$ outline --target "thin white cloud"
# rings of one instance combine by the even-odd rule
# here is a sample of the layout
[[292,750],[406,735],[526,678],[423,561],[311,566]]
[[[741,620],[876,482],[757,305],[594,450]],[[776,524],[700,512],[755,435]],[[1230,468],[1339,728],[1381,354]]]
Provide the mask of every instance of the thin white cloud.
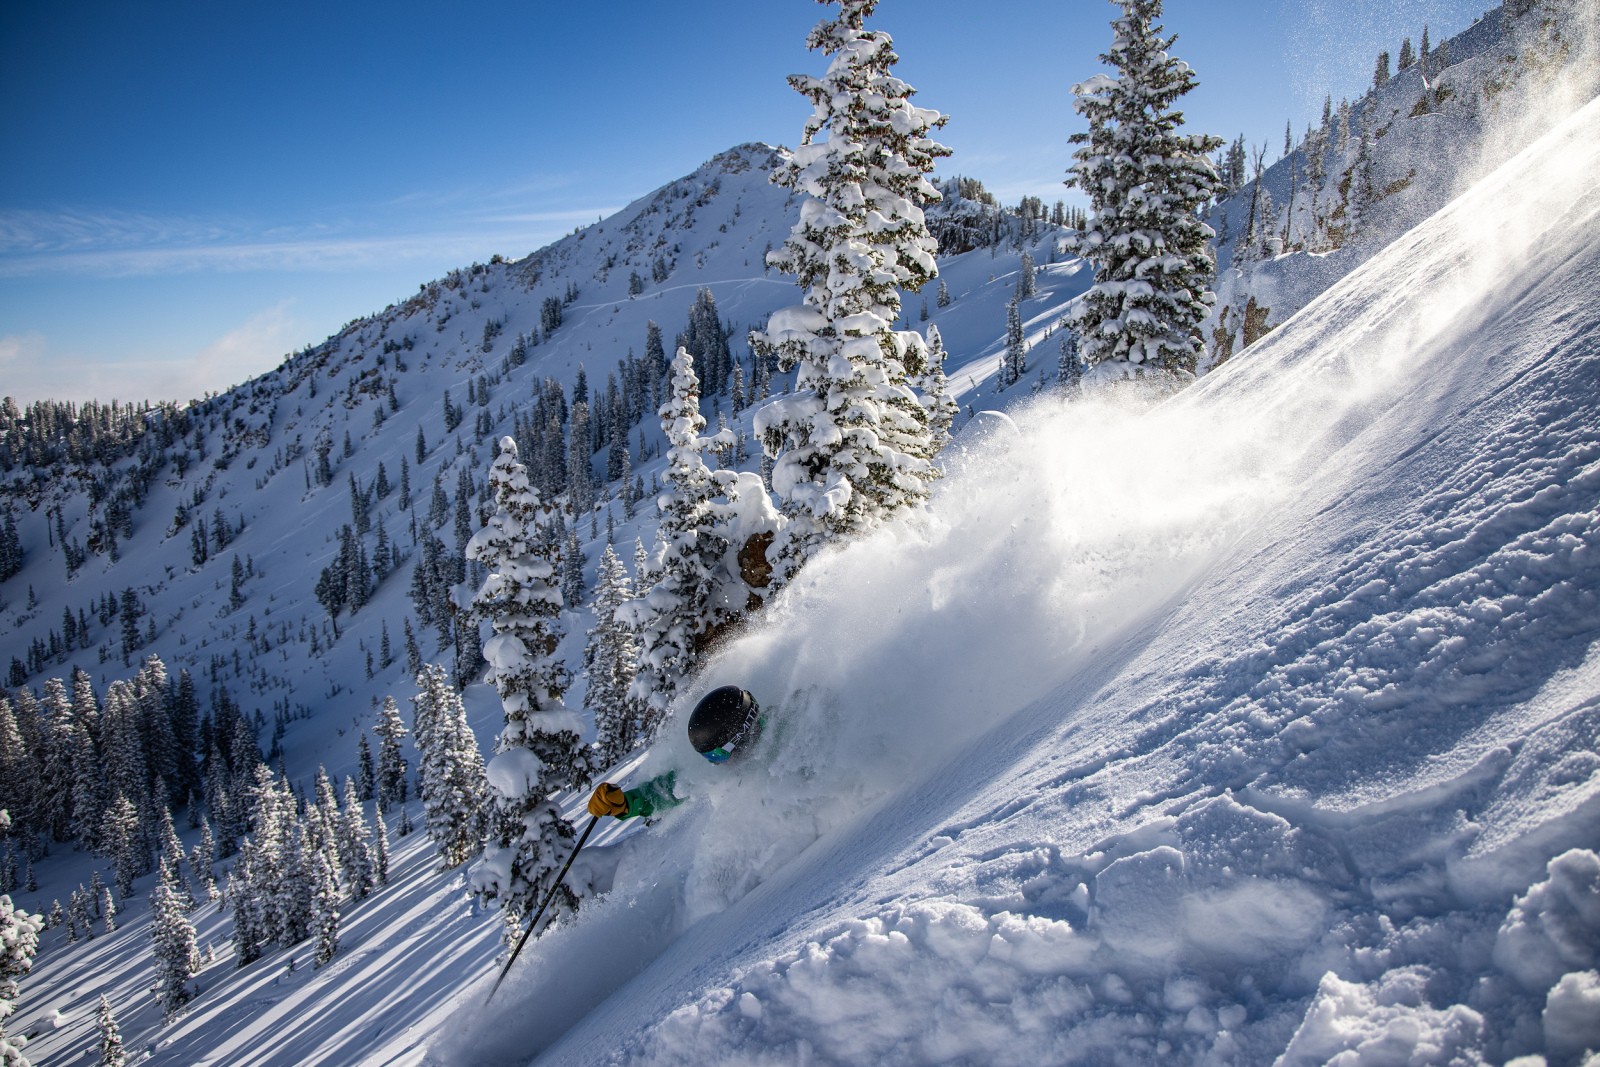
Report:
[[276,367],[294,347],[302,329],[289,313],[292,302],[287,300],[259,312],[191,355],[172,359],[141,359],[107,362],[54,351],[47,338],[36,333],[0,337],[0,389],[24,405],[38,399],[111,401],[170,400],[185,402],[212,392],[220,392]]
[[0,212],[0,278],[66,274],[108,277],[164,275],[214,271],[357,270],[409,261],[469,262],[497,253],[520,256],[559,237],[575,224],[586,223],[614,209],[587,207],[573,210],[462,217],[432,228],[398,225],[383,234],[359,234],[340,226],[281,227],[259,232],[234,221],[169,218],[138,213],[41,212]]

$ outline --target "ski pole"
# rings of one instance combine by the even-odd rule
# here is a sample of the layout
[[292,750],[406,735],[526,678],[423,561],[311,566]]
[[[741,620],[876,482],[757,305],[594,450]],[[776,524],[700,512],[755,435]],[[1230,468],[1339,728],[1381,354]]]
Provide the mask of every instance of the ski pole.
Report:
[[540,918],[551,902],[576,856],[585,843],[598,821],[599,816],[592,816],[589,823],[582,833],[561,869],[554,880],[546,896],[535,913],[532,920],[517,942],[513,950],[496,979],[485,1002],[487,1004],[493,997],[524,945],[537,927]]

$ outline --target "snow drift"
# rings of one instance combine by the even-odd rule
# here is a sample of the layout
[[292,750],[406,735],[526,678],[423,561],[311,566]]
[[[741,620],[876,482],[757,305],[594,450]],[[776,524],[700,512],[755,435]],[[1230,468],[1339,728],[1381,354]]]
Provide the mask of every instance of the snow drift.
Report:
[[1144,412],[1105,402],[1041,403],[1021,416],[1019,439],[990,445],[961,464],[926,513],[818,562],[704,672],[704,687],[737,680],[759,695],[772,717],[759,760],[719,770],[696,762],[673,729],[642,770],[677,766],[695,802],[615,846],[612,891],[532,946],[491,1010],[472,989],[432,1054],[450,1063],[595,1063],[1488,1062],[1536,1052],[1563,1064],[1600,1045],[1600,753],[1600,419],[1600,101],[1589,105],[1329,291],[1249,353],[1174,400]]

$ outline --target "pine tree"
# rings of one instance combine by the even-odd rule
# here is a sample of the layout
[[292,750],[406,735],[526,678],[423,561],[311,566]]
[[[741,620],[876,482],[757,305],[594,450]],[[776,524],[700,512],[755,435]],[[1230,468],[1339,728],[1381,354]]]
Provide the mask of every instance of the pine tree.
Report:
[[97,1026],[99,1037],[100,1067],[125,1067],[126,1058],[120,1031],[107,997],[102,994],[97,1017]]
[[[18,982],[30,972],[44,926],[44,917],[15,908],[9,895],[0,895],[0,1063],[7,1067],[27,1067],[28,1061],[23,1055],[24,1039],[7,1037],[5,1026],[6,1021],[14,1011],[19,994]],[[10,826],[10,818],[4,809],[0,809],[0,834]]]
[[308,856],[309,873],[311,884],[311,925],[316,938],[313,960],[315,966],[320,967],[331,961],[338,948],[339,913],[339,892],[334,879],[332,864],[324,853],[314,850]]
[[500,695],[506,718],[489,771],[493,809],[484,861],[473,870],[473,885],[486,900],[498,900],[510,920],[522,917],[547,890],[559,861],[573,839],[573,830],[549,796],[586,781],[589,771],[575,719],[560,704],[568,683],[565,667],[553,654],[560,638],[559,615],[562,603],[548,549],[537,530],[539,498],[518,458],[514,440],[504,437],[490,475],[497,511],[468,546],[468,557],[482,562],[490,571],[473,603],[476,614],[489,620],[496,634],[485,646],[484,657],[490,664],[489,679]]
[[1018,382],[1026,371],[1026,359],[1027,347],[1017,299],[1013,298],[1007,305],[1006,347],[999,373],[999,383],[1002,388],[1008,387]]
[[[146,745],[137,692],[129,681],[118,679],[107,688],[102,719],[102,749],[108,795],[121,797],[135,805],[148,796],[149,786],[148,766],[145,757]],[[145,867],[141,862],[136,873],[144,873]]]
[[1377,58],[1374,76],[1374,89],[1383,89],[1390,80],[1390,54],[1386,51],[1380,51]]
[[0,581],[5,581],[21,571],[24,561],[24,554],[12,511],[7,507],[0,529]]
[[308,807],[304,821],[308,848],[326,857],[330,869],[336,878],[346,865],[342,853],[341,814],[331,781],[324,767],[319,766],[314,784],[315,804]]
[[586,590],[583,571],[584,558],[575,525],[568,530],[562,550],[560,587],[564,604],[581,605]]
[[656,578],[627,609],[627,621],[636,631],[642,656],[632,686],[632,699],[645,706],[647,737],[697,664],[704,634],[731,618],[744,604],[731,601],[724,588],[722,560],[729,544],[716,527],[712,506],[717,486],[702,457],[708,441],[700,436],[706,425],[699,406],[699,384],[690,353],[680,347],[672,364],[672,398],[661,407],[662,430],[668,442],[668,487],[657,500],[661,514],[656,551],[649,568]]
[[187,983],[199,970],[201,965],[194,928],[186,916],[181,895],[178,890],[179,875],[163,860],[158,882],[151,899],[151,930],[156,982],[156,997],[163,1010],[164,1018],[169,1020],[179,1014],[192,995]]
[[407,793],[407,762],[402,753],[400,743],[407,733],[401,719],[397,703],[392,696],[386,696],[374,731],[379,737],[379,751],[376,782],[378,800],[383,806],[404,804]]
[[1036,264],[1030,252],[1022,251],[1020,259],[1018,285],[1016,295],[1018,300],[1030,298],[1037,294]]
[[1221,173],[1220,180],[1226,191],[1231,192],[1243,187],[1247,179],[1247,155],[1244,137],[1241,133],[1227,148],[1225,166]]
[[64,682],[59,678],[51,678],[46,682],[40,706],[40,727],[38,745],[41,753],[38,788],[39,806],[37,817],[39,828],[57,842],[71,840],[73,823],[73,708]]
[[82,930],[86,938],[93,938],[92,923],[92,900],[86,887],[81,884],[70,894],[68,907],[69,915],[69,931]]
[[213,870],[216,859],[216,847],[209,819],[202,815],[200,822],[201,837],[189,856],[189,860],[191,872],[209,901],[217,901],[220,895],[216,885]]
[[945,352],[940,331],[936,325],[929,325],[927,332],[926,350],[921,355],[920,365],[908,366],[911,383],[918,393],[926,409],[930,438],[936,453],[941,452],[949,442],[951,430],[958,408],[950,394],[944,368]]
[[12,811],[19,826],[32,827],[32,813],[36,810],[38,787],[38,773],[11,702],[4,694],[0,692],[0,809]]
[[185,858],[182,846],[177,836],[169,808],[163,807],[159,831],[161,846],[161,863],[171,870],[174,879],[172,888],[184,910],[189,912],[196,906],[189,886],[181,874],[181,866]]
[[645,723],[638,702],[630,697],[629,689],[637,670],[639,646],[631,625],[621,615],[621,609],[632,597],[632,587],[625,568],[609,543],[603,550],[599,564],[595,606],[596,625],[589,631],[585,660],[588,679],[586,705],[595,719],[597,734],[595,764],[599,769],[613,766],[642,740]]
[[226,894],[234,919],[232,936],[235,946],[237,966],[244,967],[260,957],[262,944],[268,939],[266,909],[256,881],[253,842],[247,842],[229,872]]
[[918,333],[893,330],[901,311],[900,290],[915,291],[936,275],[936,245],[922,211],[941,196],[926,175],[948,150],[927,136],[945,122],[943,115],[910,103],[914,90],[890,72],[897,59],[888,34],[863,28],[877,0],[840,0],[841,14],[814,27],[807,46],[833,58],[823,77],[792,76],[789,84],[814,104],[799,146],[774,174],[773,181],[804,196],[801,217],[782,248],[769,255],[769,264],[795,276],[805,293],[801,306],[779,310],[750,342],[759,357],[776,356],[780,369],[798,371],[792,392],[767,402],[757,413],[754,426],[774,464],[770,481],[790,522],[776,549],[778,583],[784,583],[823,543],[864,532],[897,511],[925,500],[937,471],[925,410],[907,381],[906,350],[924,345]]
[[375,766],[366,732],[363,729],[358,738],[358,762],[357,781],[358,793],[363,801],[372,799],[376,778]]
[[133,881],[144,869],[143,847],[139,838],[140,830],[138,813],[127,797],[119,793],[105,813],[98,835],[102,850],[113,861],[114,883],[119,897],[125,898],[132,894]]
[[355,781],[347,775],[345,783],[340,829],[340,856],[343,864],[341,874],[345,886],[356,901],[365,899],[376,886],[375,865],[369,831]]
[[292,820],[281,866],[281,878],[271,899],[272,919],[276,929],[275,938],[280,945],[291,945],[307,939],[314,933],[316,924],[315,897],[318,887],[314,865],[320,859],[326,862],[326,857],[310,843],[307,824]]
[[381,887],[387,885],[389,872],[389,846],[384,809],[380,806],[376,809],[375,828],[375,870],[377,885]]
[[1063,331],[1058,368],[1058,381],[1063,389],[1069,396],[1077,393],[1081,386],[1084,368],[1079,351],[1079,346],[1076,333],[1069,329]]
[[1193,374],[1202,345],[1199,325],[1215,297],[1207,289],[1215,267],[1207,242],[1214,234],[1198,217],[1198,207],[1222,189],[1208,155],[1223,144],[1217,137],[1179,133],[1184,117],[1171,106],[1198,83],[1191,69],[1169,52],[1174,39],[1161,37],[1159,0],[1117,0],[1123,14],[1113,21],[1114,43],[1101,58],[1118,76],[1098,75],[1074,87],[1077,110],[1089,120],[1089,130],[1071,135],[1076,148],[1069,181],[1089,195],[1094,213],[1087,231],[1077,237],[1076,250],[1095,266],[1096,279],[1075,319],[1083,356],[1091,366],[1115,360],[1130,369],[1149,367],[1176,374]]
[[414,730],[420,753],[419,790],[424,801],[426,830],[439,852],[441,870],[458,866],[476,854],[483,844],[485,817],[483,762],[465,716],[465,710],[443,666],[427,665],[417,679],[419,691],[415,699]]

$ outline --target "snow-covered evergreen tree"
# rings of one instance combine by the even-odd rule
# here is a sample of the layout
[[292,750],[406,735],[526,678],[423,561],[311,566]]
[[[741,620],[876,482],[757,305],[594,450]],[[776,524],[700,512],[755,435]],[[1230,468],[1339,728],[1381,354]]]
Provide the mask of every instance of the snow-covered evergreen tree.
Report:
[[381,806],[376,809],[375,822],[375,842],[374,857],[376,882],[379,887],[387,885],[389,872],[389,846],[385,814]]
[[727,603],[721,589],[722,558],[729,545],[716,529],[711,509],[717,485],[702,456],[709,442],[700,436],[706,425],[699,406],[699,382],[690,352],[680,347],[671,365],[671,397],[660,409],[662,428],[668,443],[667,486],[657,500],[660,517],[656,550],[648,568],[657,578],[626,611],[624,620],[636,630],[641,657],[632,685],[633,699],[646,706],[646,737],[665,711],[698,660],[700,636],[744,606]]
[[[397,703],[392,696],[386,696],[374,731],[380,738],[376,777],[377,796],[380,804],[386,806],[405,803],[407,794],[407,778],[408,764],[402,752],[400,742],[407,733],[402,721]],[[420,672],[420,665],[412,673]]]
[[358,746],[358,766],[357,789],[358,795],[363,801],[372,799],[375,791],[376,773],[375,766],[366,732],[363,730],[360,735]]
[[1181,375],[1193,374],[1202,345],[1199,326],[1214,298],[1209,290],[1215,264],[1207,242],[1214,234],[1199,218],[1197,208],[1222,189],[1209,155],[1224,143],[1214,136],[1180,133],[1184,117],[1172,105],[1198,83],[1192,70],[1168,51],[1174,39],[1161,37],[1160,0],[1116,0],[1123,11],[1113,22],[1114,44],[1100,58],[1117,72],[1115,77],[1100,74],[1074,87],[1077,111],[1088,119],[1089,129],[1069,137],[1077,147],[1069,180],[1090,197],[1093,213],[1087,230],[1076,238],[1076,251],[1094,265],[1096,279],[1074,321],[1088,365],[1117,361],[1131,368],[1150,368]]
[[641,741],[645,724],[638,701],[630,697],[629,690],[637,669],[639,646],[632,627],[620,611],[632,598],[633,590],[624,566],[609,543],[601,552],[595,601],[595,625],[589,632],[586,653],[587,690],[586,704],[594,717],[597,733],[595,767],[610,768]]
[[187,882],[182,876],[181,869],[185,856],[181,843],[177,836],[169,807],[163,807],[159,833],[161,844],[162,861],[170,867],[174,876],[174,883],[173,887],[186,911],[193,910],[195,903],[192,892]]
[[1019,301],[1035,296],[1037,292],[1037,270],[1035,262],[1030,252],[1025,250],[1021,253],[1016,296]]
[[19,829],[31,825],[31,814],[35,809],[37,794],[37,779],[36,770],[11,702],[4,694],[0,692],[0,808],[13,812]]
[[921,398],[927,413],[929,433],[936,454],[943,451],[950,440],[950,431],[959,408],[950,394],[944,367],[945,353],[941,334],[937,326],[930,324],[927,330],[925,349],[920,353],[918,363],[908,363],[910,382]]
[[483,861],[472,871],[473,886],[485,899],[498,900],[511,922],[528,912],[545,892],[574,835],[572,828],[550,797],[587,780],[589,769],[577,719],[560,704],[568,682],[565,666],[554,655],[560,636],[559,614],[563,603],[548,545],[537,526],[539,499],[519,458],[513,438],[503,438],[489,477],[497,510],[467,546],[468,557],[483,562],[489,572],[473,603],[475,613],[491,622],[495,634],[484,647],[489,679],[500,695],[506,721],[487,772],[493,807]]
[[69,922],[72,929],[83,931],[86,938],[93,938],[93,899],[86,887],[80,884],[78,888],[74,890],[69,899]]
[[1018,299],[1014,298],[1007,303],[1006,347],[998,377],[999,383],[1002,388],[1011,386],[1020,381],[1027,368],[1026,357],[1028,351],[1022,322]]
[[73,822],[73,783],[72,764],[73,742],[73,709],[64,680],[52,677],[46,682],[40,705],[41,720],[38,743],[42,756],[39,765],[39,808],[36,820],[41,832],[47,832],[53,841],[64,842],[71,839]]
[[134,880],[144,869],[144,850],[142,845],[137,811],[125,795],[118,794],[106,812],[98,835],[105,853],[112,861],[115,877],[115,884],[118,895],[125,898],[131,894]]
[[175,1017],[192,996],[188,984],[201,966],[194,927],[186,917],[184,903],[179,891],[180,875],[163,859],[159,879],[151,899],[151,931],[155,973],[155,992],[166,1019]]
[[307,809],[305,822],[309,844],[327,858],[330,868],[336,878],[346,865],[342,855],[342,817],[332,783],[324,767],[319,766],[314,785],[315,795],[315,805]]
[[439,852],[441,870],[457,866],[471,858],[483,845],[485,824],[484,767],[460,698],[443,666],[429,664],[417,678],[419,693],[413,698],[415,707],[414,730],[420,753],[419,790],[424,802],[426,830]]
[[266,765],[256,764],[250,792],[254,832],[242,847],[230,875],[228,893],[235,914],[235,940],[241,967],[259,956],[261,944],[274,941],[287,945],[305,937],[306,921],[299,911],[297,878],[301,876],[297,851],[303,833],[295,817],[295,798]]
[[100,1067],[125,1067],[126,1056],[119,1027],[107,997],[102,994],[97,1015],[97,1029],[99,1037]]
[[773,181],[802,195],[801,217],[782,248],[768,255],[769,264],[795,276],[804,291],[803,304],[778,311],[750,341],[760,355],[775,355],[782,370],[798,370],[792,392],[767,402],[756,414],[755,427],[773,464],[771,480],[789,523],[775,550],[780,585],[826,542],[866,530],[896,511],[924,500],[937,473],[926,411],[907,381],[906,348],[923,344],[918,334],[893,330],[901,311],[900,290],[915,291],[936,275],[936,247],[922,210],[941,196],[925,176],[948,150],[927,136],[945,121],[938,112],[912,105],[913,88],[889,72],[897,59],[888,34],[863,28],[877,0],[841,0],[840,15],[815,26],[807,46],[833,58],[823,77],[792,76],[789,83],[814,104],[800,144],[773,175]]
[[254,858],[251,843],[247,842],[236,858],[230,871],[225,895],[230,905],[233,918],[232,936],[235,946],[237,965],[243,967],[259,958],[262,944],[268,939],[266,908],[255,883]]
[[[24,1038],[6,1035],[5,1022],[15,1010],[19,981],[30,972],[44,925],[43,917],[15,908],[9,895],[0,895],[0,1067],[28,1067],[28,1061],[23,1054]],[[10,818],[5,809],[0,809],[0,835],[10,827]]]
[[191,874],[201,891],[209,901],[215,901],[220,897],[215,881],[213,870],[216,858],[216,846],[208,817],[202,816],[200,822],[201,837],[188,857]]
[[315,857],[322,855],[310,842],[306,823],[294,819],[291,824],[281,866],[281,879],[272,900],[276,930],[275,939],[281,945],[294,945],[312,935],[316,918],[313,899],[317,886],[314,869]]
[[1068,395],[1075,395],[1081,386],[1084,370],[1077,335],[1072,329],[1065,329],[1062,334],[1058,364],[1058,383]]
[[314,965],[319,967],[331,961],[338,948],[339,912],[339,893],[333,867],[324,851],[312,850],[308,856],[308,872],[311,886],[310,901],[312,930],[316,939],[313,955]]
[[358,902],[369,895],[376,885],[375,864],[369,830],[354,778],[346,776],[340,830],[340,856],[343,865],[341,875],[345,886]]

